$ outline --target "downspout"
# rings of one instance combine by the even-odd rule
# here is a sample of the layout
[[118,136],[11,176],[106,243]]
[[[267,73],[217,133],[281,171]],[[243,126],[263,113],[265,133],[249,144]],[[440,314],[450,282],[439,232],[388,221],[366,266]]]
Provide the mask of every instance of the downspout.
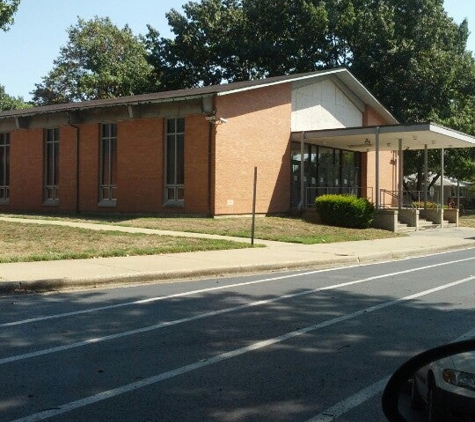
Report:
[[213,133],[213,129],[215,126],[213,122],[209,120],[208,127],[208,216],[211,217],[213,216],[212,190],[212,155]]
[[457,178],[456,196],[456,208],[459,209],[460,209],[460,182]]
[[79,174],[80,170],[79,161],[80,154],[79,143],[80,131],[80,127],[75,125],[71,123],[71,117],[69,113],[68,114],[68,125],[75,129],[76,131],[76,213],[80,213],[80,183]]
[[304,168],[304,147],[305,131],[301,132],[300,141],[300,194],[300,201],[298,206],[298,210],[301,211],[303,210],[305,205],[304,201],[305,195],[305,190],[304,179],[305,175]]

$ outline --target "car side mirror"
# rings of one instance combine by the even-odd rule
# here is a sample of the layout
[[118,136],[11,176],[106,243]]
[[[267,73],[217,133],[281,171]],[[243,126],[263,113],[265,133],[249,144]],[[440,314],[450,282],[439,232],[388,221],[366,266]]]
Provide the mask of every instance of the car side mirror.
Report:
[[452,343],[434,348],[417,355],[406,362],[392,375],[385,388],[382,399],[382,408],[387,419],[392,422],[408,422],[419,421],[438,422],[454,420],[475,421],[475,339]]

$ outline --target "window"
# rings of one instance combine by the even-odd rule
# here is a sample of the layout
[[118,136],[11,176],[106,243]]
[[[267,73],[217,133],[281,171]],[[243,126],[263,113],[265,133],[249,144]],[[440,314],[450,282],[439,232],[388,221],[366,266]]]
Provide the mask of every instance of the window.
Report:
[[0,204],[7,204],[9,201],[9,185],[10,163],[10,142],[8,133],[0,133]]
[[100,206],[116,206],[117,201],[116,197],[117,183],[117,124],[109,123],[101,125],[100,161]]
[[165,169],[165,203],[182,206],[184,202],[184,150],[185,128],[185,118],[169,119],[166,124],[166,139],[165,154],[166,158]]
[[[305,143],[304,148],[303,162],[304,202],[305,206],[310,207],[314,205],[315,198],[323,194],[354,194],[359,195],[359,187],[360,167],[361,153],[313,145]],[[292,171],[291,198],[291,207],[297,207],[301,202],[301,156],[300,143],[292,142],[291,147]]]
[[59,128],[45,130],[44,163],[44,195],[45,205],[57,205],[59,201]]

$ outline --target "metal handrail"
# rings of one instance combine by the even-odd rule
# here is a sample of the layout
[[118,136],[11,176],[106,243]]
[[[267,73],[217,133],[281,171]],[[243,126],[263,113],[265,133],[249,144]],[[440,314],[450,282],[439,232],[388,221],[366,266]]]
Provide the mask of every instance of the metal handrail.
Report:
[[[425,199],[424,191],[403,191],[402,206],[404,208],[420,208],[417,204],[424,203]],[[398,191],[392,191],[384,189],[380,189],[380,203],[382,208],[391,208],[399,206],[399,201],[400,197]],[[437,191],[434,195],[428,198],[428,202],[436,204],[436,208],[440,208],[438,192]],[[388,197],[389,197],[390,202],[387,201]]]

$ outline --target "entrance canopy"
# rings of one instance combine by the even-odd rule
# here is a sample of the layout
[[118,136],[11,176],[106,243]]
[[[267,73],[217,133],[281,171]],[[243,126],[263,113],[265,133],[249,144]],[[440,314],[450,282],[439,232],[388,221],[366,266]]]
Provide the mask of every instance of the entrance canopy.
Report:
[[[375,151],[375,171],[376,209],[380,208],[382,192],[379,187],[380,172],[379,151],[398,151],[399,176],[397,197],[399,209],[402,207],[403,189],[403,150],[424,150],[425,160],[424,174],[428,175],[427,160],[428,149],[437,149],[441,150],[457,148],[475,148],[475,137],[432,123],[420,123],[410,125],[395,125],[349,128],[295,132],[291,136],[292,141],[301,143],[301,160],[304,160],[304,143],[308,143],[337,149],[361,152]],[[301,164],[301,198],[304,198],[304,166]],[[441,180],[444,181],[444,154],[441,154]],[[425,186],[425,202],[427,205],[427,186]],[[443,194],[441,196],[441,207],[444,202]]]
[[[297,132],[292,132],[292,140],[297,142],[304,141],[334,148],[363,152],[374,151],[378,149],[382,151],[402,150],[444,149],[461,148],[470,148],[475,147],[475,137],[432,123],[420,123],[422,124],[380,126],[356,128],[348,128],[324,130]],[[379,144],[377,149],[377,139],[379,139]]]

